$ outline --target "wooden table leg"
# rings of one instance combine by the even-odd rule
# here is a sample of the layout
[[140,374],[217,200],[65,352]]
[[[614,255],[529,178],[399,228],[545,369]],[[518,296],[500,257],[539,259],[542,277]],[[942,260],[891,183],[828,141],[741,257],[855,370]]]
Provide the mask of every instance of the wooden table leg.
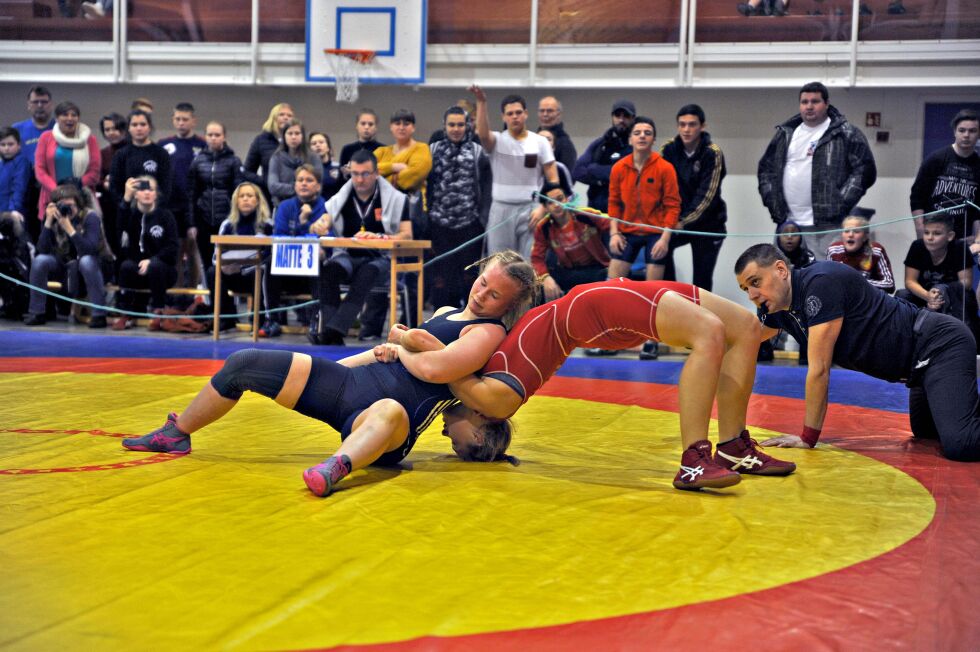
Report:
[[261,280],[262,268],[260,256],[256,263],[255,272],[255,278],[253,294],[253,320],[252,339],[254,343],[258,341],[259,320],[261,301]]
[[[393,249],[390,259],[390,279],[389,314],[388,330],[389,332],[396,322],[397,318],[398,291],[397,288],[397,267],[398,257]],[[386,332],[381,334],[386,337]]]
[[221,245],[216,243],[215,246],[215,276],[213,302],[214,302],[213,325],[213,340],[218,342],[220,335],[220,321],[221,289]]
[[417,286],[417,319],[420,324],[424,319],[423,312],[424,300],[423,290],[424,284],[424,280],[423,276],[424,270],[423,259],[423,252],[419,249],[417,257],[418,263]]

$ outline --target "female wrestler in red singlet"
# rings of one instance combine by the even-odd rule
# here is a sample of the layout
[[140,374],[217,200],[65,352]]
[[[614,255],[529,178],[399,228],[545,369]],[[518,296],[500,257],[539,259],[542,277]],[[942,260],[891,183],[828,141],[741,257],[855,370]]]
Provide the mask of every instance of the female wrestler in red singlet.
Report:
[[[661,281],[631,281],[623,278],[577,286],[565,296],[531,310],[518,321],[478,376],[472,376],[450,383],[453,393],[470,407],[496,419],[510,416],[550,378],[576,347],[631,348],[649,339],[691,349],[679,380],[680,427],[684,452],[674,486],[680,489],[731,486],[740,480],[739,473],[786,475],[795,471],[795,464],[774,459],[760,450],[745,428],[746,412],[755,374],[759,335],[758,319],[751,312],[726,299],[689,284]],[[426,352],[401,352],[399,357],[412,374],[438,373],[424,363]],[[712,406],[717,399],[720,442],[714,457],[707,436]]]

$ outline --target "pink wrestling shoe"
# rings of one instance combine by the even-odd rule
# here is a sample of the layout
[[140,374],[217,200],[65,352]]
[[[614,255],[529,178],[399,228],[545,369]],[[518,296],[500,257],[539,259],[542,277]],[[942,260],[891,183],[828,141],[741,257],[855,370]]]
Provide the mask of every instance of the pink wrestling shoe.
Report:
[[772,476],[783,476],[793,473],[796,468],[795,463],[776,459],[765,453],[749,434],[748,430],[743,430],[739,436],[732,440],[718,445],[715,455],[714,460],[719,466],[739,473]]
[[191,440],[189,435],[180,431],[176,425],[177,413],[170,413],[164,425],[148,434],[141,437],[123,439],[122,443],[123,447],[133,451],[158,452],[180,454],[186,454],[191,452]]
[[683,452],[680,468],[673,482],[675,488],[683,490],[698,490],[704,488],[722,488],[737,484],[741,479],[740,475],[717,464],[712,458],[712,446],[708,440],[700,440],[692,445]]
[[325,497],[332,493],[334,486],[351,472],[351,465],[350,458],[345,455],[334,455],[321,463],[304,471],[303,476],[304,481],[311,492],[320,497]]

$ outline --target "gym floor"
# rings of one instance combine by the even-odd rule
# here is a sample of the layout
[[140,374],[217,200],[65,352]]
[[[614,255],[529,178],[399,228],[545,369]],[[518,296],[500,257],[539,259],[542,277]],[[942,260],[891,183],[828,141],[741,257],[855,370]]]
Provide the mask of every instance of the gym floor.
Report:
[[[904,388],[836,368],[832,373],[829,414],[819,449],[776,451],[800,467],[787,478],[747,477],[733,489],[688,494],[670,487],[680,456],[676,383],[683,357],[642,362],[629,355],[598,359],[575,357],[516,416],[517,431],[511,451],[522,464],[475,464],[455,459],[437,421],[400,468],[358,470],[325,500],[308,493],[301,472],[329,455],[340,442],[334,430],[249,394],[225,419],[193,435],[193,453],[185,457],[124,451],[118,439],[145,433],[185,406],[231,351],[252,345],[241,332],[216,343],[200,336],[105,333],[57,327],[0,330],[0,497],[0,648],[125,650],[222,649],[518,650],[565,649],[641,650],[683,648],[972,650],[980,639],[980,565],[975,551],[980,535],[980,467],[942,459],[935,442],[911,440]],[[760,365],[748,420],[755,438],[800,430],[805,367]],[[273,345],[338,359],[350,349],[306,346],[297,338],[284,338]]]

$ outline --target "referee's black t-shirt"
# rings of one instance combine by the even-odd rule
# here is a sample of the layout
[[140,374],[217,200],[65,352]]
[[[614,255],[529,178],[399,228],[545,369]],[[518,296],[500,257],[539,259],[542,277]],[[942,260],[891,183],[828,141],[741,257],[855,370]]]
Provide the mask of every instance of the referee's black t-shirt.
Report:
[[910,374],[914,350],[913,327],[917,311],[913,305],[871,286],[858,271],[836,262],[822,261],[792,272],[792,297],[790,310],[767,314],[763,308],[759,308],[759,318],[766,327],[785,330],[799,342],[801,347],[806,346],[809,328],[843,316],[843,321],[833,354],[833,363],[841,367],[858,371],[891,382],[905,381]]

